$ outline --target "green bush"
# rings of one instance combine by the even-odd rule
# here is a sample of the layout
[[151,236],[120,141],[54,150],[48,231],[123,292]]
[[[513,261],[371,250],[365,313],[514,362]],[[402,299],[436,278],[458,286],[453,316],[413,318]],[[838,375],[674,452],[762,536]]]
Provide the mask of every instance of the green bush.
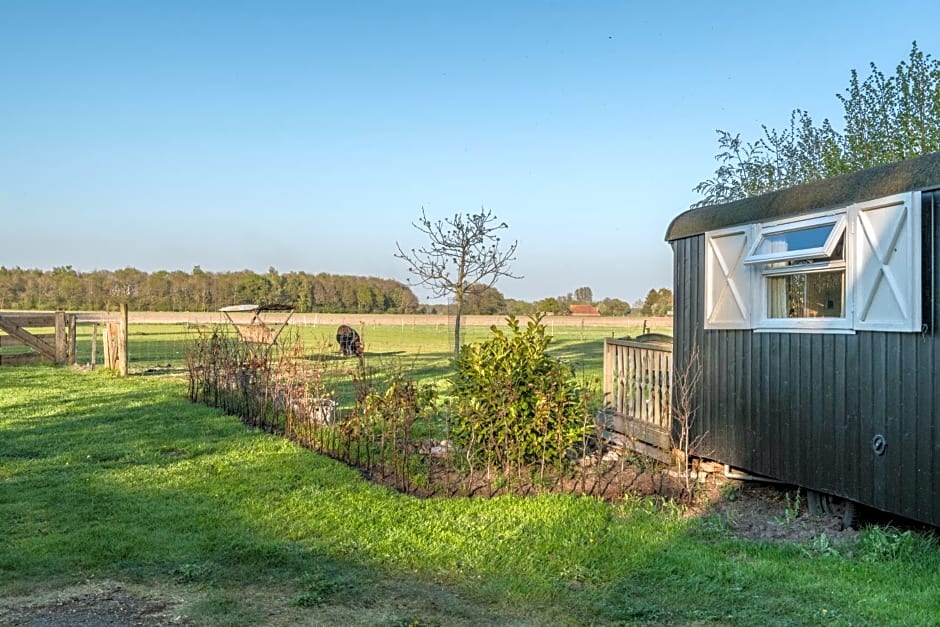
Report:
[[471,463],[508,468],[536,463],[561,464],[575,445],[583,441],[587,428],[582,391],[570,366],[546,354],[551,338],[546,336],[540,316],[532,317],[524,329],[514,316],[507,318],[509,334],[493,325],[490,340],[463,346],[452,383],[452,406],[454,417],[451,438]]

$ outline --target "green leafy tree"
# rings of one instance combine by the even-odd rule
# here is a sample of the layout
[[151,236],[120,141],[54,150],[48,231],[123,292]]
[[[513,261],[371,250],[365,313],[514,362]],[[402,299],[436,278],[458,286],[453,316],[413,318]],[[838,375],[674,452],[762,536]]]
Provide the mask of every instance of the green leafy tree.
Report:
[[644,315],[661,316],[667,315],[672,309],[673,303],[673,293],[667,288],[660,288],[659,290],[651,289],[642,304],[641,311]]
[[631,314],[632,308],[630,304],[622,300],[614,298],[604,298],[598,305],[598,311],[603,316],[625,316]]
[[506,304],[509,315],[517,316],[528,316],[536,313],[535,304],[522,300],[506,298]]
[[469,288],[466,294],[465,299],[464,314],[470,314],[485,315],[506,314],[508,308],[506,300],[502,294],[494,287],[490,287],[483,285],[474,285]]
[[593,304],[593,293],[591,288],[586,286],[577,288],[574,293],[574,301],[578,303],[587,304]]
[[915,40],[908,59],[900,62],[894,75],[886,76],[872,62],[869,75],[861,81],[856,70],[852,70],[848,87],[843,94],[836,94],[844,109],[843,129],[840,133],[827,118],[817,126],[808,112],[798,109],[791,113],[789,126],[780,130],[763,126],[762,137],[752,142],[744,141],[740,135],[722,130],[717,131],[719,152],[716,156],[719,166],[713,177],[701,182],[693,189],[703,196],[693,207],[723,203],[870,167],[894,162],[940,150],[940,62],[919,50]]
[[559,300],[558,298],[552,297],[539,300],[535,304],[535,309],[539,312],[553,314],[558,314],[563,312],[567,309]]

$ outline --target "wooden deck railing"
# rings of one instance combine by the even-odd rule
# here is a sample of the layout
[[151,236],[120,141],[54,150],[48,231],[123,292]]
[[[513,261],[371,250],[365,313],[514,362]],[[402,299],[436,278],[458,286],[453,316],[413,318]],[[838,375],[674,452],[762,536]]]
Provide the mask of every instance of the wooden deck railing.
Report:
[[665,338],[658,338],[654,341],[606,338],[604,352],[604,394],[608,426],[614,430],[663,449],[670,448],[671,430],[671,388],[673,371],[672,352],[672,343]]

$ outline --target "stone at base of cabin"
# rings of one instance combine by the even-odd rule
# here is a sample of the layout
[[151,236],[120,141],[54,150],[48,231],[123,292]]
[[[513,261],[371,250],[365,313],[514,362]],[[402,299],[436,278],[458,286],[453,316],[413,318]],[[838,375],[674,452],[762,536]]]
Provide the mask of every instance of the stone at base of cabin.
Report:
[[601,458],[601,461],[608,462],[617,461],[621,458],[622,454],[620,451],[611,449],[605,452]]
[[[709,475],[706,473],[692,469],[689,473],[689,477],[694,481],[698,483],[706,483]],[[667,470],[662,470],[663,474],[673,478],[684,479],[684,473],[674,469],[669,469]]]
[[707,473],[711,473],[715,474],[724,472],[724,465],[718,462],[702,460],[700,460],[698,464],[699,469]]

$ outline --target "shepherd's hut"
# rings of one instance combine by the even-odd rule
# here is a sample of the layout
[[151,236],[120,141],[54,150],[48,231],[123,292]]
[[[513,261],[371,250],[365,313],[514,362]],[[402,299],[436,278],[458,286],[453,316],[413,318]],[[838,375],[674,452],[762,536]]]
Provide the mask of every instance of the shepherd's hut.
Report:
[[940,331],[936,300],[940,253],[940,152],[925,156],[737,201],[685,211],[673,220],[665,237],[674,250],[674,383],[697,382],[690,395],[694,416],[692,436],[701,455],[728,464],[731,469],[807,488],[812,499],[831,510],[857,503],[940,526]]

